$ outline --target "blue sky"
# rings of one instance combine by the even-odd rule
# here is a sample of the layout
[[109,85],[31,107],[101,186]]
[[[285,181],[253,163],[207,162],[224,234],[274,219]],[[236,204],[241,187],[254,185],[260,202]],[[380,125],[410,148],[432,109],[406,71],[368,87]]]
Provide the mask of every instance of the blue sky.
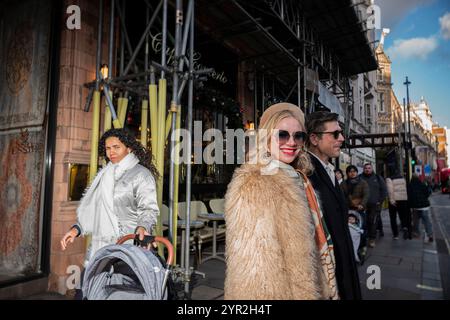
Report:
[[381,27],[390,29],[390,34],[386,37],[384,47],[392,62],[392,80],[395,93],[400,103],[406,98],[406,88],[403,84],[407,75],[411,82],[410,89],[410,101],[415,102],[420,101],[420,97],[424,96],[430,107],[433,116],[433,120],[441,125],[450,128],[450,0],[375,0],[375,4],[381,8]]

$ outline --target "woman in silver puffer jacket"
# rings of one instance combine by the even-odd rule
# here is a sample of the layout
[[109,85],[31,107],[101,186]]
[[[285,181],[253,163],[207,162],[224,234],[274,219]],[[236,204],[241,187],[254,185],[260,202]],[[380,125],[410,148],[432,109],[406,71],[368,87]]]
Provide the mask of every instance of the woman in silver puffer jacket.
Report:
[[130,132],[124,129],[109,129],[101,138],[99,144],[99,154],[105,157],[107,165],[99,171],[92,183],[85,193],[77,210],[77,222],[64,236],[61,241],[62,250],[65,250],[68,244],[73,242],[75,238],[81,235],[92,235],[91,244],[86,255],[85,266],[98,249],[109,244],[114,244],[122,236],[132,233],[138,234],[140,239],[144,239],[144,235],[149,235],[156,221],[159,211],[157,200],[155,179],[158,174],[151,161],[151,153],[139,143]]

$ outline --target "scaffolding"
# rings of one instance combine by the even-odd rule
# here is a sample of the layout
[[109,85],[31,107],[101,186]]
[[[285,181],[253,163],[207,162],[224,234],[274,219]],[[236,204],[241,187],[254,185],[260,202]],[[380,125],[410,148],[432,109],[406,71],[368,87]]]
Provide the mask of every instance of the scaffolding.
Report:
[[[305,14],[305,7],[313,6],[314,1],[276,0],[272,1],[238,0],[222,1],[188,0],[185,6],[182,0],[174,0],[169,4],[168,0],[153,1],[143,0],[146,8],[145,27],[137,44],[133,49],[127,27],[127,16],[125,0],[108,0],[110,12],[105,12],[104,0],[99,0],[99,15],[97,43],[96,80],[85,85],[89,90],[85,111],[93,108],[93,131],[91,145],[90,180],[96,175],[98,160],[98,139],[100,134],[101,100],[102,92],[106,102],[103,126],[105,131],[112,126],[116,128],[123,127],[130,94],[141,97],[141,141],[146,147],[148,122],[150,125],[152,153],[160,176],[157,182],[158,204],[162,204],[165,147],[169,148],[170,154],[179,157],[179,144],[180,136],[176,134],[181,124],[181,100],[187,86],[187,102],[186,129],[191,134],[193,127],[194,82],[207,76],[213,69],[194,70],[194,33],[196,25],[201,26],[204,19],[216,22],[217,26],[211,36],[233,50],[243,41],[249,44],[240,52],[239,62],[251,61],[253,65],[254,105],[254,124],[258,122],[258,111],[263,111],[269,102],[268,93],[274,97],[277,89],[281,94],[281,100],[288,101],[296,98],[298,105],[307,113],[314,111],[317,92],[308,88],[307,73],[311,72],[340,98],[349,113],[352,100],[348,77],[356,70],[342,70],[340,58],[325,45],[326,33],[316,31]],[[177,222],[178,202],[179,168],[177,159],[170,159],[169,180],[169,240],[173,242],[176,253]],[[325,14],[331,15],[342,9],[350,18],[347,26],[338,26],[344,31],[341,37],[352,37],[363,32],[360,21],[354,22],[353,8],[344,1],[337,1],[338,5],[331,6]],[[186,142],[186,199],[187,205],[185,243],[190,244],[190,220],[192,139]],[[160,61],[153,61],[149,56],[150,31],[156,22],[160,23],[162,32]],[[185,294],[189,298],[189,281],[194,270],[190,267],[189,254],[190,245],[186,245],[183,264],[184,268],[179,269],[184,285]],[[109,16],[108,63],[107,68],[102,67],[103,19],[105,14]],[[169,5],[174,9],[174,35],[170,35],[168,16]],[[170,64],[167,60],[167,39],[174,43],[174,56]],[[162,235],[162,222],[159,217],[156,228],[157,235]],[[166,98],[167,88],[171,89],[169,105]],[[136,61],[144,51],[144,63]],[[358,39],[362,46],[367,46],[366,41]],[[114,95],[120,95],[115,102]],[[202,15],[197,18],[197,11]],[[334,38],[334,33],[327,36]],[[170,143],[166,142],[170,135]]]

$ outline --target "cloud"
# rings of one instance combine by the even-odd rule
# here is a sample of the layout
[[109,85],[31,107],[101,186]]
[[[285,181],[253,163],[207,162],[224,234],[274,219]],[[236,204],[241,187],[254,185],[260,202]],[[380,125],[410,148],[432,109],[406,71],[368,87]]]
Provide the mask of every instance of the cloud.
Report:
[[408,14],[413,11],[419,9],[419,7],[428,5],[436,1],[434,0],[412,0],[404,1],[382,0],[375,0],[375,4],[380,7],[381,15],[381,20],[382,28],[392,28],[398,23]]
[[428,38],[421,38],[401,39],[395,40],[393,46],[388,48],[386,51],[391,58],[417,58],[425,60],[429,54],[435,50],[438,46],[438,42],[436,37],[432,36]]
[[444,39],[449,40],[450,38],[450,12],[447,12],[445,15],[439,18],[439,21],[441,29],[441,33]]

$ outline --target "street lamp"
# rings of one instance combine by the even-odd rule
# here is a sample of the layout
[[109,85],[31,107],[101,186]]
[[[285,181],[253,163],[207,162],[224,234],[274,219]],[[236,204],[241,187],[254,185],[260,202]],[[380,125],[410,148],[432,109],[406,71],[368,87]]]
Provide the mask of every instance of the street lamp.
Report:
[[100,71],[102,75],[103,79],[107,79],[109,74],[108,64],[107,66],[107,64],[103,64],[101,67]]
[[[407,109],[408,119],[407,121],[408,125],[407,154],[408,152],[407,159],[410,159],[410,154],[412,147],[411,133],[410,112],[409,90],[409,86],[411,83],[408,79],[406,75],[406,79],[404,83],[402,83],[406,86],[407,100]],[[408,160],[408,165],[407,170],[408,180],[412,179],[411,178],[411,174],[412,170],[411,169],[411,165]]]

